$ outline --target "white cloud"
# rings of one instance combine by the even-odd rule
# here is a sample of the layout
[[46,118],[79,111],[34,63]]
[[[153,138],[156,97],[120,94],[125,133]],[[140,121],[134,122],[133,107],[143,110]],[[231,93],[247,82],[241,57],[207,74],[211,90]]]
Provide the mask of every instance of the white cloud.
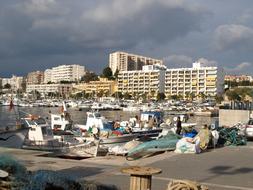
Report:
[[200,58],[196,61],[204,64],[204,66],[218,66],[218,62],[214,60],[209,60],[205,58]]
[[235,20],[239,23],[242,24],[246,24],[250,22],[252,22],[253,18],[253,11],[250,9],[249,9],[245,11]]
[[24,2],[24,6],[25,10],[29,13],[49,13],[52,8],[56,5],[56,1],[54,0],[29,0]]
[[236,74],[243,72],[247,72],[247,70],[251,68],[253,65],[252,63],[248,62],[243,62],[239,64],[235,67],[233,68],[227,68],[226,66],[225,70],[226,72],[231,73],[238,73]]
[[230,25],[222,25],[218,27],[215,31],[215,44],[217,49],[219,50],[238,49],[246,49],[250,48],[251,51],[253,46],[253,29],[249,27],[242,25],[238,25],[232,24]]

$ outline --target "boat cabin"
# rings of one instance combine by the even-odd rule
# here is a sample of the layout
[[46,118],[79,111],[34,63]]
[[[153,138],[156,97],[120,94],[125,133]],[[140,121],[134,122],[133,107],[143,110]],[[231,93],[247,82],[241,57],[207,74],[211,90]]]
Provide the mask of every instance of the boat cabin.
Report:
[[151,119],[154,120],[155,123],[159,125],[163,122],[163,113],[159,111],[145,111],[147,112],[142,112],[140,117],[140,121],[143,122],[149,122]]
[[69,117],[65,114],[51,114],[51,128],[54,130],[63,130],[61,131],[71,130],[72,128],[72,123],[70,119],[70,117]]
[[21,119],[21,126],[29,127],[30,128],[28,134],[28,140],[33,141],[40,141],[51,140],[54,138],[52,130],[50,126],[45,120],[45,119],[38,117],[34,118],[30,117],[29,118],[25,118]]
[[87,131],[90,128],[94,127],[105,130],[112,130],[113,128],[112,123],[110,122],[98,112],[87,112],[87,120],[85,128]]

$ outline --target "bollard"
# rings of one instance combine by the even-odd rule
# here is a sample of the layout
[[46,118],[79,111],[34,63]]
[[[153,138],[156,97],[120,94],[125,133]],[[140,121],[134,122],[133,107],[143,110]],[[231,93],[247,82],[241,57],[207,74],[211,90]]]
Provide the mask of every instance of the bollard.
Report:
[[161,169],[157,168],[147,167],[131,166],[133,167],[129,167],[121,169],[121,172],[124,173],[130,174],[130,185],[129,190],[151,190],[152,180],[152,175],[155,174],[161,173]]

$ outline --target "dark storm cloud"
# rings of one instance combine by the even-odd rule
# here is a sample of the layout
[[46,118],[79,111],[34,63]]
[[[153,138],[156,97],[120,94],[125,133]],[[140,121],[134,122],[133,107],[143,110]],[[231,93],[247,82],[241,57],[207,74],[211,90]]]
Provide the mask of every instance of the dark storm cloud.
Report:
[[95,0],[91,1],[85,0],[12,0],[12,1],[0,1],[0,76],[6,76],[13,73],[22,75],[34,70],[43,70],[61,64],[70,64],[75,63],[87,66],[90,69],[100,73],[108,63],[108,55],[113,51],[120,50],[164,59],[168,67],[187,66],[198,59],[224,67],[229,72],[245,73],[252,74],[253,70],[250,66],[253,62],[253,56],[252,52],[253,46],[253,16],[252,12],[253,0],[247,0],[242,1],[232,0],[144,0]]
[[0,38],[1,42],[0,47],[0,75],[5,75],[13,73],[24,74],[34,69],[44,69],[55,65],[67,63],[77,63],[82,64],[96,71],[100,71],[108,63],[108,53],[115,50],[130,50],[142,43],[150,43],[154,47],[160,44],[165,44],[176,38],[184,37],[191,31],[200,30],[200,24],[205,13],[200,8],[191,6],[183,1],[173,0],[144,0],[130,1],[124,0],[94,1],[92,2],[80,0],[73,1],[61,0],[18,0],[1,3],[0,10]]

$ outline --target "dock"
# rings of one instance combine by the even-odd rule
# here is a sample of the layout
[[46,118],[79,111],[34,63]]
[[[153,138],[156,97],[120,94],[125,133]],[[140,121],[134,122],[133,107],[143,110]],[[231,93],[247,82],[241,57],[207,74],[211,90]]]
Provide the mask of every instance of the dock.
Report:
[[127,161],[124,157],[118,156],[109,156],[92,158],[79,160],[48,157],[46,152],[18,149],[12,149],[0,148],[0,154],[6,154],[11,155],[27,167],[27,169],[32,171],[41,169],[44,170],[51,170],[60,172],[64,174],[69,175],[77,179],[94,180],[101,183],[108,184],[114,184],[124,190],[129,188],[129,176],[120,172],[123,167],[134,166],[147,166],[161,168],[163,172],[160,174],[153,177],[152,182],[153,190],[161,189],[162,190],[166,190],[167,184],[173,179],[186,179],[196,181],[205,185],[214,190],[253,190],[253,184],[252,178],[253,172],[252,161],[253,147],[253,143],[249,142],[247,146],[232,147],[234,146],[212,149],[207,152],[200,154],[176,154],[173,152],[167,152],[155,156],[134,161]]

